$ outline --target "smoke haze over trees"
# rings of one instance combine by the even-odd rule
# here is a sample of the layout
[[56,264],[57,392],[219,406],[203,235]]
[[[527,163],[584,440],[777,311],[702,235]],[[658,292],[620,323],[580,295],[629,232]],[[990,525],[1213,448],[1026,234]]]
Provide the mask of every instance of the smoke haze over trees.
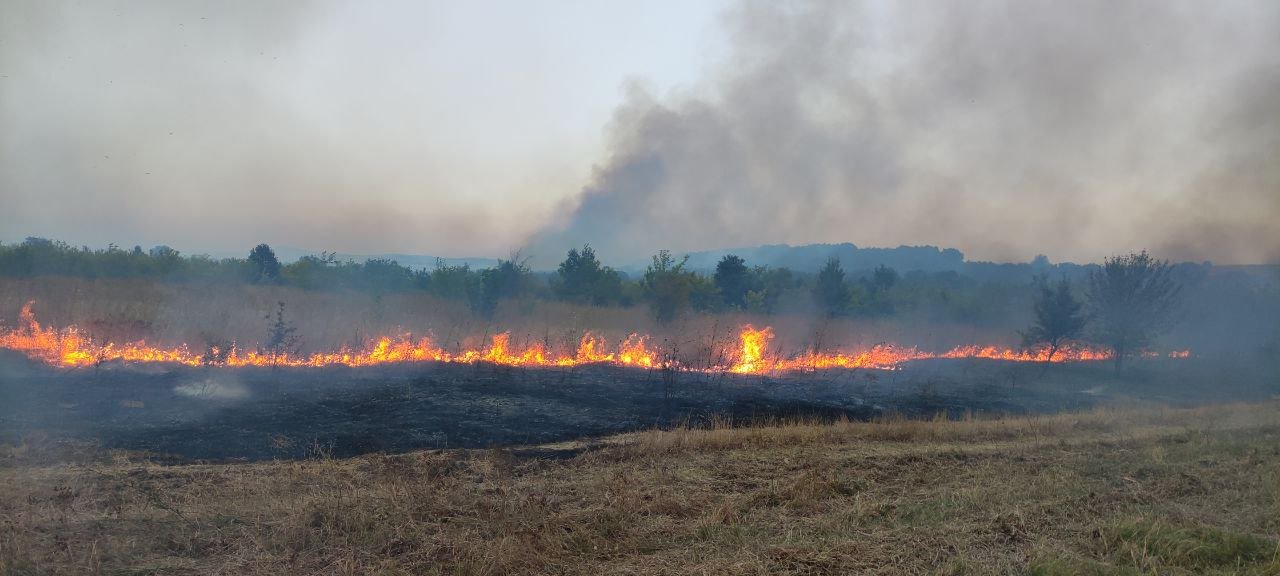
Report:
[[[804,324],[827,322],[823,317],[846,319],[860,325],[953,326],[1017,336],[1036,320],[1040,277],[1061,278],[1057,294],[1102,294],[1090,286],[1090,275],[1107,274],[1105,265],[1050,264],[1045,258],[1022,264],[966,263],[958,270],[897,269],[884,265],[851,267],[832,257],[822,269],[802,270],[760,264],[733,254],[723,257],[720,271],[691,269],[683,257],[660,250],[644,273],[625,274],[608,265],[609,258],[590,245],[567,252],[555,271],[532,271],[518,255],[478,269],[441,260],[433,267],[407,267],[387,258],[341,259],[328,252],[280,263],[273,280],[251,257],[217,259],[202,255],[185,256],[168,247],[122,249],[114,245],[96,251],[36,237],[19,244],[0,244],[0,281],[36,281],[41,278],[132,279],[128,285],[196,283],[230,293],[243,293],[236,285],[260,284],[256,288],[328,292],[340,299],[343,292],[361,292],[378,299],[385,294],[400,294],[432,307],[452,300],[471,312],[477,323],[497,328],[536,307],[536,302],[560,302],[582,312],[589,307],[631,309],[663,324],[700,315],[760,316]],[[1163,268],[1165,280],[1180,287],[1177,323],[1172,339],[1202,354],[1217,350],[1248,356],[1277,345],[1276,318],[1280,316],[1280,271],[1271,266],[1220,266],[1182,262]],[[1079,339],[1131,349],[1163,341],[1162,330],[1172,319],[1143,299],[1119,299],[1111,315],[1099,315],[1104,299],[1092,298],[1093,324]],[[1135,316],[1147,325],[1137,339],[1113,340],[1115,321]],[[1044,310],[1050,320],[1075,317],[1065,297]],[[269,246],[256,246],[251,252],[270,269]],[[1061,330],[1053,329],[1034,340],[1047,341]]]

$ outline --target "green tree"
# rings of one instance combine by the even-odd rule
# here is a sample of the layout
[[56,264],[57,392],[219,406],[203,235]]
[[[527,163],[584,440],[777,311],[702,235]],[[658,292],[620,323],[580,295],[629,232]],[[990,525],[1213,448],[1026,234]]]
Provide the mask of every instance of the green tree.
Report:
[[478,293],[480,280],[478,273],[471,270],[468,264],[454,265],[448,265],[444,259],[437,258],[435,268],[430,272],[428,281],[426,282],[429,292],[436,296],[461,300],[470,298],[472,294]]
[[860,313],[875,316],[885,316],[892,315],[895,311],[895,305],[893,288],[899,284],[900,276],[895,269],[882,264],[877,266],[869,277],[862,278],[859,283],[861,288],[857,293],[857,308]]
[[813,288],[813,294],[814,300],[827,317],[833,317],[843,314],[847,306],[850,294],[849,289],[845,282],[845,273],[838,258],[832,256],[825,263],[816,276]]
[[771,314],[776,311],[779,301],[783,295],[795,287],[797,279],[789,268],[771,268],[764,266],[756,266],[752,272],[754,288],[747,293],[745,300],[747,310],[754,312]]
[[740,310],[747,308],[747,295],[753,289],[754,281],[753,274],[741,257],[732,254],[724,256],[718,263],[713,276],[714,284],[720,295],[721,300],[726,307]]
[[1094,338],[1111,348],[1114,355],[1116,370],[1120,369],[1125,358],[1150,343],[1152,339],[1172,326],[1181,288],[1172,275],[1172,268],[1167,261],[1154,260],[1146,251],[1107,258],[1102,267],[1089,272],[1087,296],[1094,325]]
[[690,306],[691,296],[698,279],[692,272],[685,270],[687,256],[677,262],[674,256],[667,250],[660,250],[652,259],[651,263],[640,282],[644,296],[657,320],[661,323],[667,323],[679,317],[682,312]]
[[470,301],[473,311],[486,318],[491,318],[501,300],[520,297],[528,293],[532,287],[533,276],[525,261],[517,254],[506,260],[499,260],[495,267],[480,271],[479,276],[478,292],[473,293]]
[[281,269],[281,265],[273,251],[266,243],[258,245],[251,250],[248,257],[248,261],[250,265],[250,280],[257,283],[273,283],[279,280]]
[[1063,344],[1078,337],[1082,332],[1087,322],[1087,318],[1083,312],[1083,304],[1074,297],[1069,282],[1064,278],[1052,286],[1042,277],[1037,280],[1037,292],[1033,306],[1035,317],[1033,325],[1022,334],[1025,346],[1048,345],[1048,360],[1052,361],[1053,357]]
[[602,265],[590,245],[584,245],[581,251],[571,248],[566,258],[558,267],[556,281],[553,290],[558,297],[564,300],[597,305],[605,305],[617,302],[622,299],[622,279],[620,274],[611,268]]

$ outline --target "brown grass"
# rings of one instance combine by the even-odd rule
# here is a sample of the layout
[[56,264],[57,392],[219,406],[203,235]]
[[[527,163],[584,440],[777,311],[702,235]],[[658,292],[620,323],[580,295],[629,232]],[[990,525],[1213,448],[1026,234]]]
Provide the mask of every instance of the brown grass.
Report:
[[286,302],[286,319],[297,327],[304,351],[332,350],[343,345],[357,346],[370,337],[408,332],[431,336],[446,349],[482,346],[495,331],[510,331],[516,347],[538,342],[557,352],[573,350],[586,330],[616,342],[633,332],[654,336],[653,346],[672,353],[690,367],[724,362],[725,349],[737,347],[737,331],[743,323],[774,326],[779,338],[772,343],[779,354],[793,354],[817,345],[829,347],[858,347],[889,341],[942,349],[964,342],[1000,343],[1013,337],[1012,329],[977,331],[970,326],[948,325],[913,326],[908,322],[890,322],[817,319],[806,315],[764,317],[745,314],[691,314],[668,326],[657,325],[644,305],[627,308],[583,306],[540,300],[502,302],[493,321],[474,317],[465,302],[436,298],[424,293],[374,294],[364,292],[303,290],[291,287],[236,284],[170,284],[144,280],[41,277],[33,279],[0,279],[0,326],[14,324],[22,304],[36,299],[35,311],[40,322],[59,327],[75,323],[97,339],[116,341],[143,339],[168,346],[183,343],[196,347],[233,340],[252,346],[262,342],[278,301]]
[[0,451],[0,571],[9,574],[673,574],[1018,573],[1051,574],[1280,574],[1280,402],[1180,410],[1155,408],[1107,409],[1076,414],[958,421],[796,422],[764,426],[652,431],[605,439],[568,461],[521,458],[506,450],[448,451],[253,464],[165,466],[128,454],[79,453],[49,461],[57,446],[32,442]]

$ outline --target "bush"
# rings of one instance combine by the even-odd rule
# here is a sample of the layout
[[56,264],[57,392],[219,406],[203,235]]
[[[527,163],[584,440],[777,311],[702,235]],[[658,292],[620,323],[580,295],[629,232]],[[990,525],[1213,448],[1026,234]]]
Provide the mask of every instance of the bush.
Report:
[[600,263],[590,245],[584,245],[580,253],[576,248],[569,251],[566,258],[558,267],[552,291],[561,300],[594,305],[606,305],[619,303],[624,300],[622,275],[616,271]]
[[668,323],[679,317],[691,304],[691,298],[696,288],[700,288],[700,294],[706,295],[705,285],[695,273],[686,270],[687,256],[677,262],[669,250],[662,250],[652,257],[652,261],[640,282],[644,296],[655,318],[661,323]]

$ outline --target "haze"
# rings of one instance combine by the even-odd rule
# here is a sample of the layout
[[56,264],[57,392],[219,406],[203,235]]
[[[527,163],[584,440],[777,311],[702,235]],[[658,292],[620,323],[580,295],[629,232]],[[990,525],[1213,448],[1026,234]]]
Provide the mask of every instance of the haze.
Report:
[[383,3],[0,2],[0,240],[36,235],[92,245],[168,244],[190,252],[242,251],[259,242],[353,253],[412,252],[446,255],[503,255],[519,247],[541,260],[559,258],[568,247],[590,241],[606,260],[642,258],[656,249],[696,250],[781,242],[854,242],[861,245],[931,244],[962,249],[971,259],[1026,260],[1038,253],[1082,262],[1141,247],[1168,258],[1237,263],[1272,262],[1280,253],[1280,46],[1280,5],[1273,2],[1057,2],[1008,0],[976,3],[733,2]]

